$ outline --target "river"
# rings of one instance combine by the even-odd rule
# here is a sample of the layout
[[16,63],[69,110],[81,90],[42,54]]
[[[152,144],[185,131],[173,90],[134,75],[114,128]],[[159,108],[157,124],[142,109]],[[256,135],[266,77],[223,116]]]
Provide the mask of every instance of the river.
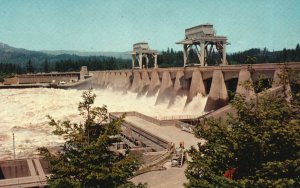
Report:
[[[14,89],[0,90],[0,159],[11,159],[13,156],[13,132],[15,136],[15,151],[18,158],[33,156],[37,147],[44,146],[56,146],[61,144],[63,140],[57,136],[51,134],[52,128],[48,125],[46,116],[49,115],[58,120],[82,121],[77,108],[83,91],[74,89],[68,90],[44,88],[31,88],[29,89]],[[129,92],[127,94],[109,89],[93,91],[97,96],[95,103],[96,106],[108,105],[107,106],[109,112],[131,111],[136,111],[150,116],[164,118],[169,116],[182,115],[201,115],[203,111],[206,98],[197,95],[189,105],[185,106],[186,96],[178,96],[174,105],[168,108],[168,103],[163,103],[155,106],[156,96],[150,97],[143,96],[137,98],[137,94]]]

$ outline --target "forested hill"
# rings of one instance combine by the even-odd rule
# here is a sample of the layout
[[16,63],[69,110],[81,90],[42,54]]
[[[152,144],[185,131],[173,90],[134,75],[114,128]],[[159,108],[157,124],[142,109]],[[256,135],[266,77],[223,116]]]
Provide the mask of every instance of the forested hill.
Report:
[[49,51],[34,51],[28,50],[21,48],[16,48],[0,42],[0,63],[5,64],[3,63],[8,63],[18,65],[22,67],[25,67],[26,63],[30,60],[37,66],[38,66],[43,63],[46,59],[50,64],[55,63],[59,61],[71,60],[74,61],[80,61],[88,59],[92,57],[93,58],[97,57],[97,59],[104,59],[108,57],[113,57],[123,59],[130,59],[130,55],[125,52],[91,52],[69,51],[65,50]]
[[131,63],[131,59],[122,59],[128,57],[130,56],[123,55],[127,53],[109,52],[99,52],[95,53],[89,52],[65,51],[48,51],[46,52],[32,51],[20,48],[15,48],[3,43],[0,43],[0,83],[3,78],[14,74],[33,73],[40,72],[63,71],[78,71],[82,65],[88,66],[90,70],[126,69],[130,68]]
[[[106,70],[127,69],[131,69],[131,60],[113,57],[101,56],[82,56],[73,54],[64,54],[54,55],[57,51],[55,53],[49,54],[43,52],[31,51],[25,49],[15,48],[9,46],[5,44],[0,43],[0,74],[7,75],[14,73],[38,72],[61,71],[78,71],[81,66],[88,66],[89,70]],[[231,64],[267,63],[292,62],[300,62],[300,47],[298,43],[294,49],[285,49],[278,51],[268,51],[266,48],[262,49],[255,48],[240,52],[227,54],[228,63]],[[183,67],[183,55],[182,51],[175,51],[169,48],[165,51],[162,51],[158,58],[158,63],[159,67]],[[189,60],[191,64],[199,62],[196,52],[190,49],[189,56]],[[217,65],[221,62],[218,59],[219,54],[213,52],[213,58],[209,59],[208,60],[209,65]]]
[[[300,62],[300,47],[298,43],[294,49],[288,49],[284,48],[283,50],[277,51],[270,51],[265,48],[263,49],[253,48],[245,51],[232,53],[227,53],[227,59],[230,64],[239,64],[262,63],[268,63],[291,62]],[[162,52],[160,56],[158,56],[158,62],[160,67],[172,67],[174,66],[179,67],[183,66],[183,55],[182,51],[174,51],[171,47],[171,49],[168,48],[167,50]],[[193,64],[194,63],[200,63],[197,56],[196,51],[190,50],[189,53],[189,63]],[[217,65],[220,63],[217,58],[219,54],[213,52],[213,58],[208,60],[208,65]]]
[[32,59],[34,61],[38,61],[41,59],[50,58],[48,57],[51,57],[46,54],[41,52],[27,50],[22,48],[15,48],[3,43],[0,43],[0,63],[1,63],[21,64],[26,62],[30,59]]
[[[232,64],[256,63],[269,63],[290,62],[300,62],[300,47],[298,43],[294,49],[288,49],[284,48],[283,50],[277,51],[268,51],[266,48],[262,49],[255,48],[241,52],[234,53],[228,55],[228,61]],[[253,60],[249,60],[249,57],[255,58]],[[248,62],[250,61],[254,61],[252,62]]]

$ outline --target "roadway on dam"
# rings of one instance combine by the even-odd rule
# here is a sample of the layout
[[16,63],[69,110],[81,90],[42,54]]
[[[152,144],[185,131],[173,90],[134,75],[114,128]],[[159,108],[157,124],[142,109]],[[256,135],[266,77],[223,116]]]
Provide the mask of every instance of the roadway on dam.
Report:
[[196,146],[198,142],[202,142],[202,140],[197,138],[192,134],[181,130],[181,129],[171,125],[159,125],[155,123],[146,120],[140,117],[136,116],[125,116],[125,121],[141,129],[159,137],[169,142],[175,143],[175,147],[179,146],[179,142],[183,141],[184,143],[185,148],[188,149],[192,146]]

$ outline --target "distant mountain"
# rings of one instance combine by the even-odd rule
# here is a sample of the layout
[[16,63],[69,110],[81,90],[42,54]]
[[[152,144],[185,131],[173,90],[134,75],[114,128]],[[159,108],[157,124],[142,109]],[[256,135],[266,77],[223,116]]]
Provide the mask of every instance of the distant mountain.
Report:
[[48,58],[50,57],[48,54],[40,52],[27,50],[22,48],[18,48],[12,47],[6,44],[2,43],[0,43],[0,63],[17,63],[21,64],[28,61],[30,59],[34,61],[38,61],[42,59]]
[[112,57],[126,59],[131,59],[130,55],[125,52],[90,52],[70,51],[66,50],[48,51],[36,51],[28,50],[21,48],[16,48],[0,42],[0,63],[9,63],[18,64],[22,66],[23,66],[27,63],[30,58],[32,62],[39,64],[43,62],[44,62],[47,58],[49,63],[56,62],[62,60],[67,60],[69,59],[74,60],[78,60],[85,59],[91,57],[96,57],[99,59],[107,57]]
[[84,52],[80,51],[62,50],[56,50],[50,51],[52,50],[47,50],[45,51],[40,51],[42,52],[51,55],[55,55],[68,54],[82,56],[103,56],[119,58],[124,59],[131,59],[131,55],[126,52]]

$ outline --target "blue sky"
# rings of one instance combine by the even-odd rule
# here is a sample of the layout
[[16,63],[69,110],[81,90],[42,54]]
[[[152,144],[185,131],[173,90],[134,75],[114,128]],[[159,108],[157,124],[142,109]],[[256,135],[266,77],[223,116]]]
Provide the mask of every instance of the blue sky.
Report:
[[256,47],[261,48],[266,47],[270,50],[280,50],[284,48],[295,48],[296,44],[300,42],[300,0],[211,0],[207,1],[197,0],[83,0],[0,0],[0,42],[6,43],[12,46],[35,50],[68,50],[91,51],[128,51],[132,49],[132,44],[141,41],[147,41],[153,49],[162,50],[168,47],[178,50],[183,47],[174,43],[184,38],[184,29],[209,22],[213,24],[218,35],[227,36],[231,45],[227,47],[229,52],[234,52]]

